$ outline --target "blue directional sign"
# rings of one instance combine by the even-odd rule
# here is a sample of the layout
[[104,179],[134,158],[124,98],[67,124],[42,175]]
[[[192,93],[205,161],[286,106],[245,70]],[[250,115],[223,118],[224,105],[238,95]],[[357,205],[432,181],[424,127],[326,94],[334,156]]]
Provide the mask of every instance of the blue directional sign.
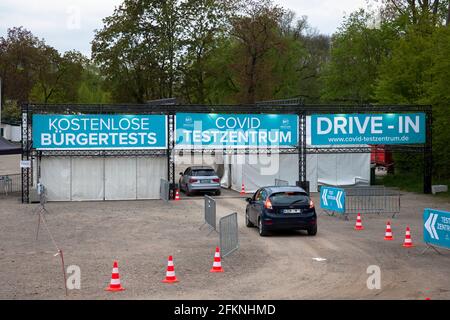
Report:
[[434,245],[447,248],[450,248],[450,212],[448,212],[426,208],[423,215],[424,227],[424,242],[428,244]]
[[197,147],[206,148],[222,148],[226,147],[241,148],[276,147],[282,148],[298,146],[298,116],[291,114],[212,114],[190,113],[176,113],[176,147],[181,148],[193,148]]
[[118,115],[102,114],[76,115],[52,114],[35,114],[32,119],[33,147],[42,150],[66,150],[111,149],[163,149],[167,148],[167,136],[166,115],[128,115],[122,114]]
[[334,211],[341,213],[345,213],[345,190],[340,188],[321,186],[321,195],[320,200],[321,208]]
[[311,133],[312,145],[338,145],[371,144],[371,145],[384,144],[388,145],[395,144],[420,144],[425,143],[426,125],[426,118],[425,113],[399,114],[388,113],[390,114],[319,114],[311,116]]

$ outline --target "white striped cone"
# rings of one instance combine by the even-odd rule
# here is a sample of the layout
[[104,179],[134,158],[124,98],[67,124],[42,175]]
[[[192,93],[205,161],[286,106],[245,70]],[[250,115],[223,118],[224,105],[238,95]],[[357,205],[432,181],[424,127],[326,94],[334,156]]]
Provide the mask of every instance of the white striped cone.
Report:
[[240,194],[243,195],[247,192],[245,192],[245,187],[243,182],[241,186],[241,190]]
[[114,261],[113,266],[111,279],[109,287],[104,290],[109,291],[121,291],[125,290],[122,286],[121,288],[120,278],[117,261]]
[[176,277],[174,267],[173,258],[174,257],[170,256],[168,258],[168,264],[166,274],[166,278],[161,282],[168,283],[173,283],[178,282],[178,279]]
[[356,222],[355,226],[355,230],[364,230],[364,227],[363,227],[360,213],[358,213]]
[[392,233],[390,221],[388,221],[386,227],[385,235],[384,240],[391,241],[389,240],[393,240],[393,233]]
[[222,269],[221,262],[220,251],[219,247],[216,247],[216,251],[215,252],[213,266],[210,272],[216,273],[217,272],[224,272],[223,267]]
[[412,247],[414,246],[412,242],[410,230],[409,226],[407,226],[405,234],[405,239],[403,245],[403,247]]
[[176,201],[181,200],[180,198],[179,191],[180,190],[176,189],[175,198]]

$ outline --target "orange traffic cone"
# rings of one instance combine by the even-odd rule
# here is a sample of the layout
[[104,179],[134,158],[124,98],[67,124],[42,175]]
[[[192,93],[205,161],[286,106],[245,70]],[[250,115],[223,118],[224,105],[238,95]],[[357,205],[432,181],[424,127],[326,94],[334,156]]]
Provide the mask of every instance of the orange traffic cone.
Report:
[[220,272],[224,272],[224,271],[221,266],[221,262],[220,251],[219,247],[216,247],[216,251],[215,252],[213,266],[210,272],[215,272],[213,273]]
[[104,290],[108,291],[121,291],[125,290],[125,289],[121,287],[117,261],[114,261],[113,265],[112,274],[112,275],[109,287]]
[[245,187],[243,182],[241,186],[241,190],[240,194],[243,195],[247,192],[245,192]]
[[414,246],[412,242],[410,230],[409,226],[407,226],[405,234],[405,238],[404,240],[403,247],[412,247]]
[[356,222],[355,226],[355,230],[364,230],[364,227],[363,227],[360,213],[358,213]]
[[169,256],[168,259],[168,264],[166,274],[166,278],[161,282],[168,283],[173,283],[178,282],[178,279],[176,277],[174,267],[173,260],[172,256]]
[[175,197],[175,201],[182,200],[180,198],[179,191],[180,190],[176,189]]
[[386,227],[385,235],[384,240],[393,240],[393,235],[392,233],[390,221],[388,221]]

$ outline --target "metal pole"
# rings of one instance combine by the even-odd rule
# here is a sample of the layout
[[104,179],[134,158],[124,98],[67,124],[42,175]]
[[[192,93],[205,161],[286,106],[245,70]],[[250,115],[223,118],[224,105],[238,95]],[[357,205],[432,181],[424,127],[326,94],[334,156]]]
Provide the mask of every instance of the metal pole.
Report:
[[3,93],[2,86],[2,79],[0,76],[0,125],[1,123],[2,106],[2,100],[3,102],[2,97]]
[[432,123],[433,125],[432,116],[432,106],[426,111],[426,140],[423,157],[424,157],[423,162],[424,167],[423,168],[423,192],[426,194],[432,194],[432,171],[433,167],[432,152]]

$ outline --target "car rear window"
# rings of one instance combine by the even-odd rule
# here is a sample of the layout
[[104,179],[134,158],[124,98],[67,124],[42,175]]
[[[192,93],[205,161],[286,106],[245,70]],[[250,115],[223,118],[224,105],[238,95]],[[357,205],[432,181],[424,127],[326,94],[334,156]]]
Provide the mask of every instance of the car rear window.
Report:
[[202,169],[200,170],[192,170],[192,176],[215,176],[216,174],[214,170]]
[[277,205],[288,205],[295,202],[296,204],[307,203],[309,202],[309,198],[306,193],[298,192],[279,192],[271,195],[270,198],[272,204]]

